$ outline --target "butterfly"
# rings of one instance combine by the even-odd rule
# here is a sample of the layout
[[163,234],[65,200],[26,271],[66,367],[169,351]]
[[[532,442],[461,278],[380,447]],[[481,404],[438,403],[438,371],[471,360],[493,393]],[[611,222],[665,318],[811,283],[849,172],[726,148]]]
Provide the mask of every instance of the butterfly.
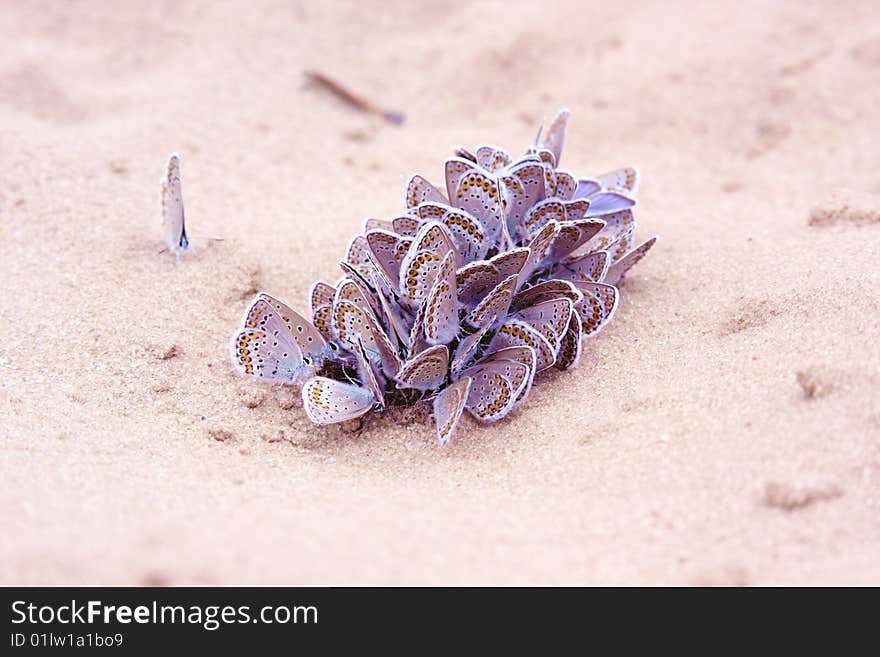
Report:
[[634,196],[638,189],[639,177],[639,173],[636,167],[629,166],[619,169],[597,176],[595,180],[605,189],[609,191],[618,191],[630,196]]
[[524,321],[544,335],[551,344],[556,344],[568,329],[569,322],[573,309],[572,301],[564,296],[554,299],[549,299],[522,309],[517,312],[513,316]]
[[409,237],[414,237],[423,223],[422,218],[416,215],[405,214],[397,217],[391,220],[392,230],[402,236]]
[[458,302],[454,252],[449,251],[441,263],[440,268],[425,302],[424,318],[424,333],[427,340],[431,345],[445,344],[453,340],[458,335],[459,328]]
[[618,192],[600,192],[590,197],[591,204],[588,212],[588,216],[599,216],[619,211],[633,207],[636,203],[635,199]]
[[481,328],[491,325],[496,317],[506,315],[516,290],[517,280],[517,274],[512,274],[503,280],[488,293],[467,316],[467,321],[472,327]]
[[298,383],[317,372],[326,358],[332,356],[336,346],[326,341],[320,331],[307,320],[284,304],[268,294],[258,293],[244,315],[240,329],[233,341],[232,360],[238,370],[250,376],[285,383]]
[[368,218],[364,220],[364,226],[363,231],[366,233],[372,230],[392,230],[393,226],[391,221],[374,218]]
[[626,236],[634,232],[635,220],[631,209],[625,209],[619,212],[609,213],[593,220],[605,222],[603,226],[584,245],[574,251],[572,255],[595,252],[601,250],[610,250],[613,245],[619,245]]
[[553,261],[560,261],[579,249],[599,233],[605,226],[605,221],[601,219],[581,219],[572,221],[565,221],[560,224],[560,231],[552,244],[550,256]]
[[339,381],[321,376],[315,376],[306,381],[302,388],[301,394],[306,414],[313,423],[323,425],[342,422],[360,417],[373,409],[375,402],[374,394],[369,390],[354,384]]
[[545,198],[544,170],[541,164],[531,161],[525,161],[509,167],[500,178],[504,198],[503,213],[506,229],[511,239],[516,243],[522,243],[528,236],[524,225],[525,219],[531,208]]
[[493,177],[474,170],[460,182],[456,195],[452,201],[455,206],[469,213],[480,221],[486,229],[488,239],[490,244],[497,244],[502,234],[502,223],[503,217],[502,198],[498,182]]
[[332,333],[339,343],[355,353],[359,346],[363,349],[371,362],[377,363],[384,372],[391,376],[399,370],[400,362],[396,348],[379,324],[374,314],[368,309],[350,300],[341,298],[338,290],[333,306],[331,322]]
[[604,279],[610,262],[610,258],[607,251],[599,251],[560,263],[551,270],[550,276],[554,279],[564,279],[574,281],[589,281],[598,282]]
[[633,266],[647,254],[656,241],[657,237],[655,235],[642,244],[628,252],[610,267],[604,279],[605,282],[611,285],[617,285],[629,269]]
[[537,357],[535,352],[531,347],[525,346],[513,346],[494,351],[483,358],[480,363],[503,361],[512,361],[517,362],[527,367],[528,369],[525,387],[518,393],[516,403],[520,403],[526,399],[531,388],[536,373]]
[[450,441],[462,414],[469,395],[472,379],[466,376],[459,379],[445,388],[434,398],[433,409],[437,430],[438,443],[444,445]]
[[464,266],[456,272],[456,279],[458,290],[458,298],[461,303],[468,306],[477,304],[489,290],[496,286],[500,278],[500,271],[489,261],[477,261]]
[[490,343],[488,351],[494,351],[513,346],[528,346],[534,350],[536,357],[536,373],[552,366],[556,360],[556,349],[542,333],[525,322],[514,318],[508,318],[500,326]]
[[582,339],[581,321],[576,312],[572,312],[569,319],[569,323],[566,331],[561,338],[556,360],[555,365],[559,370],[566,370],[576,367],[580,359],[582,344]]
[[449,208],[440,219],[441,223],[446,227],[458,253],[460,262],[467,262],[483,258],[490,247],[490,239],[484,225],[466,211],[453,208]]
[[405,203],[407,208],[413,208],[426,201],[436,201],[442,203],[448,203],[447,198],[433,185],[420,175],[413,175],[407,183],[405,191]]
[[554,220],[550,220],[537,232],[529,243],[528,247],[529,251],[528,259],[519,274],[518,279],[518,286],[522,286],[528,281],[532,274],[542,266],[547,258],[550,254],[550,250],[560,231],[560,223]]
[[380,411],[385,409],[385,398],[384,391],[374,370],[373,364],[368,357],[363,345],[363,341],[359,339],[356,353],[358,364],[358,374],[362,383],[366,383],[367,387],[371,391],[376,402],[376,409]]
[[396,380],[401,387],[418,389],[424,391],[438,389],[445,380],[447,375],[449,364],[449,351],[445,344],[431,347],[415,355],[404,363],[395,377]]
[[523,225],[527,235],[533,235],[541,228],[551,220],[562,222],[566,220],[566,208],[562,201],[554,198],[550,198],[540,202],[532,207],[525,216]]
[[553,156],[553,162],[554,166],[558,166],[561,158],[561,154],[564,143],[566,130],[570,116],[568,109],[561,109],[550,123],[546,129],[542,130],[536,144],[539,150],[543,149],[551,152]]
[[514,296],[511,307],[514,311],[550,299],[561,297],[569,298],[575,304],[582,300],[583,295],[571,282],[559,279],[552,279],[521,290]]
[[512,161],[510,155],[503,149],[487,145],[482,145],[477,148],[475,158],[476,163],[485,169],[491,172],[496,172],[507,167]]
[[490,259],[489,262],[498,272],[498,280],[514,274],[519,274],[527,263],[531,250],[526,247],[519,247],[498,254]]
[[332,312],[332,306],[336,291],[334,287],[322,281],[318,281],[312,285],[310,292],[310,301],[311,319],[313,324],[326,340],[333,340],[330,321]]
[[190,243],[186,233],[184,207],[182,193],[182,186],[179,155],[175,153],[170,156],[166,169],[166,173],[161,182],[162,221],[167,249],[178,257],[189,250]]
[[574,283],[584,295],[582,301],[574,306],[582,322],[582,335],[586,337],[597,333],[608,323],[615,313],[619,299],[618,289],[610,284],[579,281]]
[[494,422],[500,420],[512,410],[521,394],[528,387],[533,371],[522,362],[489,356],[461,374],[473,379],[465,407],[479,422]]
[[625,167],[599,176],[593,179],[578,179],[575,191],[571,198],[576,199],[586,199],[591,201],[591,216],[601,215],[626,209],[635,205],[634,196],[638,188],[639,178],[638,170],[634,167]]
[[440,222],[429,222],[422,226],[415,238],[401,264],[399,276],[399,288],[401,297],[411,305],[417,305],[421,303],[429,291],[439,270],[441,262],[447,253],[455,250],[447,229]]
[[565,201],[571,200],[574,196],[578,184],[573,174],[562,170],[556,170],[556,184],[554,192],[554,197]]

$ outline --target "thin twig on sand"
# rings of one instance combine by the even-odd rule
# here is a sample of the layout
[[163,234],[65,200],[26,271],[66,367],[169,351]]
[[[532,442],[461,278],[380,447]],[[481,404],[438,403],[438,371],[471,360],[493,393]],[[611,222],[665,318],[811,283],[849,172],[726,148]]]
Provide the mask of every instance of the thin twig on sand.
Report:
[[339,83],[325,75],[315,71],[305,71],[305,75],[308,81],[328,91],[347,104],[361,111],[378,115],[394,125],[403,124],[404,116],[401,112],[385,109],[373,103],[343,86]]

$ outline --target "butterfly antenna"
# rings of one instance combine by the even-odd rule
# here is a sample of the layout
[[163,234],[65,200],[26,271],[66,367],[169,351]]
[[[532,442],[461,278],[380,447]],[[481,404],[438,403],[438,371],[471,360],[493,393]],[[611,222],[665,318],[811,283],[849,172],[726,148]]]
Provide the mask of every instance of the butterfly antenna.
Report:
[[347,379],[348,383],[351,383],[352,385],[356,385],[360,382],[351,377],[344,369],[343,371],[343,376]]

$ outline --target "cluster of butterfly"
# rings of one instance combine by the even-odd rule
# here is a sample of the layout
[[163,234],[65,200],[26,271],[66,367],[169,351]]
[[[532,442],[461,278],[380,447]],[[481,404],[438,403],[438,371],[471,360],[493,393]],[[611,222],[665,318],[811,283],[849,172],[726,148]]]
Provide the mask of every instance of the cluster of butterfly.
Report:
[[499,421],[527,397],[536,374],[548,368],[570,369],[578,363],[583,339],[596,334],[609,322],[618,304],[618,281],[653,245],[655,237],[633,248],[636,169],[626,168],[591,179],[579,179],[558,167],[569,114],[563,109],[518,160],[496,147],[482,146],[473,154],[461,148],[445,163],[446,193],[416,174],[407,182],[404,213],[390,220],[366,219],[363,233],[353,238],[341,266],[344,276],[334,285],[319,281],[311,288],[311,322],[268,294],[259,293],[246,312],[232,346],[232,361],[241,372],[268,381],[301,384],[304,408],[313,423],[328,424],[356,418],[372,410],[432,399],[439,443],[448,443],[465,409],[481,422]]

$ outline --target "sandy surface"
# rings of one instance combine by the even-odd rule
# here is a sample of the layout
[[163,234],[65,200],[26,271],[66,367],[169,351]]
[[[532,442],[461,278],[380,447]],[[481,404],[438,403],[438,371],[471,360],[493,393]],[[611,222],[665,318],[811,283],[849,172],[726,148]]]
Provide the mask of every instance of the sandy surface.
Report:
[[[0,337],[0,583],[461,583],[880,584],[880,23],[874,2],[629,3],[391,2],[380,15],[369,4],[267,3],[264,12],[239,4],[156,2],[78,5],[4,1],[0,29]],[[428,412],[414,411],[372,419],[359,435],[308,424],[295,389],[273,389],[237,377],[228,359],[228,344],[251,292],[260,287],[305,310],[308,285],[317,277],[335,280],[344,246],[366,216],[388,217],[401,206],[404,177],[415,171],[439,181],[450,146],[491,142],[518,151],[530,141],[540,120],[564,105],[573,111],[564,165],[585,176],[634,162],[641,168],[640,235],[661,234],[661,241],[627,280],[615,322],[592,342],[577,371],[545,377],[510,421],[484,428],[466,417],[451,447],[437,448]],[[170,151],[182,153],[185,198],[194,251],[177,262],[162,249],[157,182]],[[305,69],[319,69],[408,117],[402,128],[393,127],[302,84]]]

